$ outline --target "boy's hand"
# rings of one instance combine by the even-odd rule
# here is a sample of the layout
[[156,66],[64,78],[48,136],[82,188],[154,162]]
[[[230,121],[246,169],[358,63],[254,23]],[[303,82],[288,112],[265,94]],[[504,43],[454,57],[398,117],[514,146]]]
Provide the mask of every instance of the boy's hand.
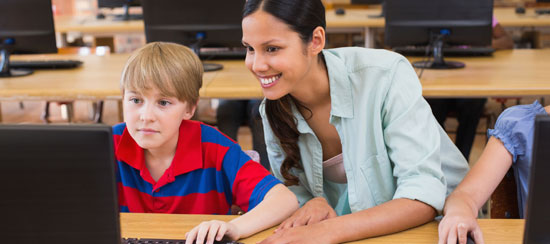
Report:
[[323,197],[316,197],[307,202],[303,207],[299,209],[291,216],[282,223],[281,222],[280,226],[274,231],[277,232],[284,229],[306,225],[309,225],[317,223],[326,219],[332,218],[338,216],[334,210]]
[[468,233],[470,233],[476,244],[483,244],[484,242],[482,232],[477,222],[476,216],[471,216],[471,211],[454,211],[446,214],[443,218],[439,224],[438,230],[439,236],[439,244],[447,244],[452,243],[467,244],[467,237]]
[[186,244],[193,244],[193,241],[196,241],[196,244],[204,244],[202,243],[212,244],[216,241],[221,241],[225,235],[226,239],[234,240],[238,240],[239,238],[238,228],[234,224],[222,221],[216,220],[203,222],[194,228],[186,234]]

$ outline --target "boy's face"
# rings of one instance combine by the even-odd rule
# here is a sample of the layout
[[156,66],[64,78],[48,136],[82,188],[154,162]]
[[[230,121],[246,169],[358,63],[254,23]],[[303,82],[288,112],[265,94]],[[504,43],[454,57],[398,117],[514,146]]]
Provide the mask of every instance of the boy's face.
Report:
[[156,87],[141,93],[136,91],[126,90],[123,97],[123,113],[127,128],[130,134],[140,147],[147,150],[158,149],[169,150],[176,147],[179,134],[179,127],[183,119],[189,120],[193,116],[196,105],[191,105],[187,102],[183,102],[174,97],[167,97],[162,95]]

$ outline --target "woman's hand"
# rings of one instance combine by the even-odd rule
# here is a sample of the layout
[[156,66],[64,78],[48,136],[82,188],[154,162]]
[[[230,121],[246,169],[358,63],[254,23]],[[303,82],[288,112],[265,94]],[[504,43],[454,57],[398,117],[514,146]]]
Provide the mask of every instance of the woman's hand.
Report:
[[307,202],[303,207],[299,209],[295,212],[287,219],[279,225],[275,232],[285,229],[307,225],[315,224],[326,219],[332,218],[338,216],[334,210],[323,197],[316,197]]
[[259,244],[318,244],[331,243],[330,238],[333,233],[329,230],[321,223],[312,224],[305,226],[300,226],[293,228],[288,228],[280,230],[275,233],[266,239],[260,242]]
[[207,243],[208,244],[213,244],[215,240],[220,241],[225,237],[231,240],[238,240],[239,238],[238,228],[234,224],[227,222],[216,220],[203,222],[194,228],[186,234],[186,244],[192,244],[195,239],[197,244]]
[[482,232],[477,222],[476,216],[472,216],[471,211],[467,210],[465,211],[454,211],[446,214],[441,221],[438,228],[439,236],[439,244],[456,244],[458,239],[458,244],[467,244],[467,236],[469,232],[470,235],[474,240],[476,244],[484,244]]

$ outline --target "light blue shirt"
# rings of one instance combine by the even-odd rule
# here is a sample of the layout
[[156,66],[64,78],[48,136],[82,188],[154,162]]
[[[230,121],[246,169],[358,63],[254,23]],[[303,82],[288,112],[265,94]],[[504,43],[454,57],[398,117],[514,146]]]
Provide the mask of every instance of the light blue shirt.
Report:
[[525,105],[520,105],[511,107],[502,112],[495,124],[495,129],[488,129],[488,135],[493,136],[500,140],[513,157],[513,166],[514,174],[517,187],[517,195],[520,218],[524,218],[526,204],[528,191],[529,176],[531,164],[534,130],[534,123],[536,115],[549,115],[537,100],[533,104]]
[[[342,203],[347,203],[352,213],[370,208],[394,199],[403,198],[419,200],[433,207],[440,212],[443,208],[446,195],[452,191],[468,171],[468,165],[465,159],[433,117],[429,106],[422,96],[421,85],[410,63],[401,55],[384,50],[357,48],[340,48],[323,51],[328,72],[330,86],[331,106],[330,123],[336,128],[341,140],[344,165],[347,179],[347,190],[325,191],[327,181],[323,179],[322,160],[322,147],[315,134],[297,109],[293,106],[293,111],[300,134],[298,142],[303,170],[293,168],[290,172],[299,178],[300,184],[289,188],[296,194],[301,205],[313,197],[325,197],[333,207]],[[273,133],[265,114],[265,100],[260,107],[262,117],[269,160],[275,176],[283,181],[280,168],[285,156],[277,138]],[[337,213],[345,214],[345,209]]]

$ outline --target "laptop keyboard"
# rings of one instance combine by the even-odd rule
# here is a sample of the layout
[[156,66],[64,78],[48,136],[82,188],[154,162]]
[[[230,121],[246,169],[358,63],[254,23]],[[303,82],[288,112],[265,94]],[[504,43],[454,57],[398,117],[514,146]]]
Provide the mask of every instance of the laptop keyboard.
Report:
[[[157,239],[137,238],[122,238],[122,244],[185,244],[185,240],[179,239]],[[242,244],[242,243],[235,241],[215,241],[214,244]]]

